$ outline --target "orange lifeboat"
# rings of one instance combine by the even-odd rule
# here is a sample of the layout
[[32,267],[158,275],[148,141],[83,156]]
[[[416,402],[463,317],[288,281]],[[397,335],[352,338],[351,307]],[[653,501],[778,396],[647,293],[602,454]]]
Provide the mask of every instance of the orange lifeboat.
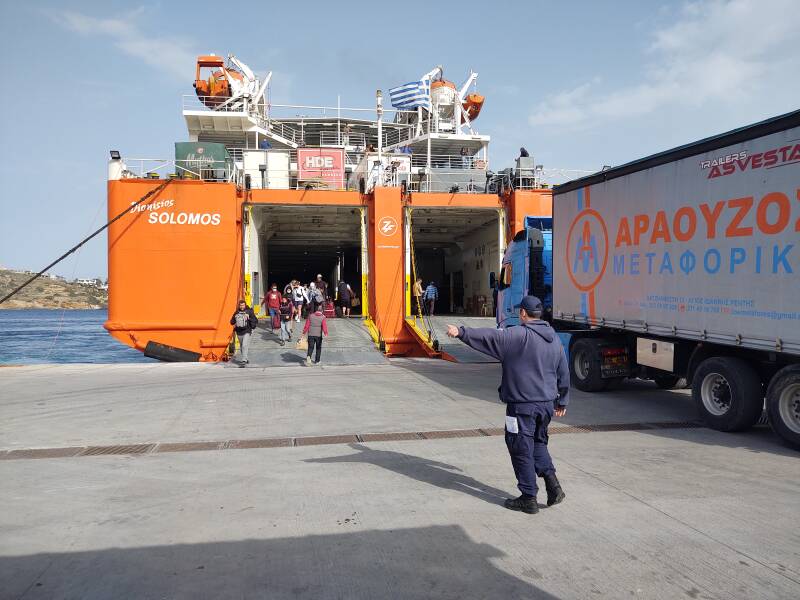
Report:
[[432,81],[430,86],[431,88],[431,92],[439,88],[448,88],[454,91],[456,90],[455,84],[450,81],[441,79]]
[[462,106],[470,121],[474,121],[479,115],[485,100],[485,97],[479,94],[473,93],[467,95],[462,105]]
[[443,79],[431,81],[430,89],[430,93],[433,104],[452,105],[458,100],[458,93],[454,83]]
[[[198,56],[196,66],[196,74],[194,86],[197,95],[201,102],[210,108],[214,108],[223,103],[231,97],[231,88],[229,80],[231,78],[244,81],[242,74],[235,70],[226,68],[222,58],[215,55]],[[200,77],[202,68],[209,68],[213,71],[205,78]]]

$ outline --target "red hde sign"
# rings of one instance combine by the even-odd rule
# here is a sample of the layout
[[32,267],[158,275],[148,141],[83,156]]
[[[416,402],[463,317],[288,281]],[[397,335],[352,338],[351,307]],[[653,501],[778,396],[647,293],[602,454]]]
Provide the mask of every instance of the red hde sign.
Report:
[[333,188],[344,188],[344,150],[340,148],[299,148],[297,151],[298,177],[300,181],[318,180]]

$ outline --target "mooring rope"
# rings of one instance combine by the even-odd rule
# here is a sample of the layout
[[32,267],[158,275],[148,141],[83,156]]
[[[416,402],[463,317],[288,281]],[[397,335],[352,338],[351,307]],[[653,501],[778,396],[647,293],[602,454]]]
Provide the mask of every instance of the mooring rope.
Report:
[[52,262],[15,289],[0,299],[0,304],[8,300],[41,276],[54,266],[62,261],[110,226],[112,224],[131,211],[140,204],[161,191],[173,181],[168,179],[146,194],[136,202],[131,204],[128,208],[116,216],[68,251]]

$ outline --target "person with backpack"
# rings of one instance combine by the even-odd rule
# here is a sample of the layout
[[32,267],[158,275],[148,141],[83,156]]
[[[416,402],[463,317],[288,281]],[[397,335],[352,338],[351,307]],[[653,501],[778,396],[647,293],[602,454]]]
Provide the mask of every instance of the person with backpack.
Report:
[[273,283],[270,290],[265,295],[263,299],[262,304],[266,309],[269,314],[271,321],[271,326],[274,334],[275,329],[281,328],[278,316],[281,303],[282,296],[277,288],[277,284]]
[[329,295],[328,292],[328,284],[323,278],[322,274],[318,274],[314,283],[317,289],[322,293],[323,301],[327,299]]
[[339,305],[341,309],[343,317],[349,318],[354,294],[349,284],[344,281],[340,281],[337,287]]
[[293,321],[295,311],[294,304],[288,300],[290,299],[284,296],[281,300],[281,304],[279,308],[280,328],[280,345],[284,346],[287,341],[291,341],[292,337]]
[[434,316],[435,303],[438,299],[438,289],[435,284],[435,282],[431,281],[424,291],[423,299],[428,310],[428,316]]
[[234,330],[238,338],[240,351],[240,362],[239,366],[243,368],[249,363],[248,354],[252,331],[257,328],[258,320],[252,308],[250,308],[244,300],[240,300],[236,311],[230,320],[230,324],[234,326]]
[[324,296],[322,291],[316,286],[315,282],[310,282],[309,286],[308,295],[308,301],[310,306],[308,311],[309,315],[317,311],[324,301]]
[[319,364],[321,357],[321,352],[323,336],[328,337],[327,319],[318,306],[313,313],[309,314],[304,327],[303,334],[307,335],[308,345],[306,364],[309,367],[312,363],[312,353],[316,348],[315,358],[312,364]]

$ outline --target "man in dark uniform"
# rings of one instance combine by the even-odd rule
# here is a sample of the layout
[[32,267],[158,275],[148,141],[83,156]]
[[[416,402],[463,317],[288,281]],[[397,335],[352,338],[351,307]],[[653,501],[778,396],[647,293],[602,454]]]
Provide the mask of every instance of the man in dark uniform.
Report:
[[505,508],[531,514],[538,513],[537,494],[537,475],[544,478],[547,494],[547,505],[551,506],[562,501],[566,497],[555,474],[555,469],[547,447],[549,423],[554,415],[560,417],[565,415],[569,389],[569,372],[565,354],[560,340],[550,325],[541,319],[543,308],[541,301],[534,296],[526,296],[515,308],[519,309],[520,325],[504,329],[456,327],[448,324],[448,336],[460,338],[467,345],[500,361],[502,365],[502,378],[499,392],[501,401],[507,404],[505,439],[521,494],[518,498],[505,500]]

